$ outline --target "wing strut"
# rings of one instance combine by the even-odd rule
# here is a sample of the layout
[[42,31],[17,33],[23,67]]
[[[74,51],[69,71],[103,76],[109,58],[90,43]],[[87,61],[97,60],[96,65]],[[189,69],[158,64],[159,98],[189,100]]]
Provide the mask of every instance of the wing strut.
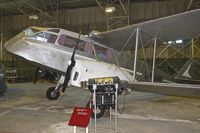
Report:
[[135,49],[134,63],[133,77],[133,81],[136,80],[136,72],[137,58],[138,50],[138,46],[139,40],[138,42],[139,36],[139,30],[137,27],[136,32],[136,36]]

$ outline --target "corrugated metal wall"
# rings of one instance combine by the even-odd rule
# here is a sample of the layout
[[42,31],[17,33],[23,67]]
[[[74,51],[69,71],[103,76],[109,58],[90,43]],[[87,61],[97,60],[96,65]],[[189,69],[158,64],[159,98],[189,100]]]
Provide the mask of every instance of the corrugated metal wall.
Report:
[[186,10],[187,5],[189,1],[187,0],[170,0],[166,1],[157,1],[145,2],[141,2],[135,3],[130,5],[130,22],[133,23],[144,21],[161,17],[167,16],[169,15],[178,13],[183,12]]
[[82,31],[87,32],[93,30],[101,30],[99,31],[105,30],[106,26],[106,16],[102,10],[101,8],[97,7],[91,7],[87,8],[71,9],[67,10],[59,11],[59,20],[58,18],[59,23],[59,27],[66,29],[71,29],[69,30],[77,31],[81,29]]
[[[74,31],[78,31],[81,29],[83,32],[88,33],[88,32],[93,30],[104,31],[106,30],[106,16],[103,11],[100,7],[96,6],[97,7],[92,7],[73,9],[60,10],[58,13],[58,27]],[[140,2],[131,3],[130,6],[130,24],[136,23],[165,16],[182,12],[184,12],[187,6],[188,0],[171,0],[165,1],[167,0],[163,1]],[[10,37],[24,29],[30,26],[47,26],[56,27],[57,24],[55,22],[57,18],[54,18],[50,19],[43,15],[44,14],[39,14],[39,17],[40,16],[38,20],[29,20],[28,17],[29,16],[21,15],[5,17],[4,20],[4,32],[9,34],[8,36]]]

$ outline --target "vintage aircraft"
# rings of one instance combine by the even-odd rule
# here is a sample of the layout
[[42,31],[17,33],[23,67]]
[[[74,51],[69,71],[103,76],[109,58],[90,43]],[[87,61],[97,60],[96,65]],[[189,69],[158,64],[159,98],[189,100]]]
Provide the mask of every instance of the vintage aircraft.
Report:
[[[86,81],[90,78],[98,77],[102,77],[119,76],[123,80],[131,80],[131,75],[127,69],[121,68],[113,64],[107,63],[113,60],[113,50],[104,45],[102,45],[97,42],[92,42],[87,36],[57,28],[48,28],[45,30],[41,30],[33,34],[31,33],[36,29],[40,29],[37,27],[32,27],[24,31],[6,43],[6,50],[11,53],[24,58],[29,61],[30,61],[41,68],[44,68],[49,70],[54,71],[61,75],[60,79],[56,87],[52,87],[47,90],[47,98],[51,100],[57,99],[64,91],[67,85],[72,85],[77,87],[81,87],[81,81]],[[31,34],[33,35],[24,35],[26,34]]]
[[[173,83],[155,83],[154,76],[160,74],[163,76],[159,70],[155,69],[155,55],[153,66],[148,69],[151,69],[152,82],[139,82],[136,78],[145,75],[144,72],[139,71],[140,62],[137,58],[137,50],[143,47],[139,41],[141,34],[142,36],[143,43],[148,44],[149,39],[154,41],[154,52],[155,50],[158,39],[167,40],[165,41],[180,39],[190,39],[198,36],[200,32],[198,28],[200,23],[200,9],[191,11],[158,19],[157,19],[132,25],[106,32],[94,34],[90,36],[87,36],[62,29],[58,28],[48,28],[40,29],[32,27],[24,31],[10,40],[5,44],[5,50],[12,54],[23,58],[33,63],[38,67],[53,71],[61,75],[60,79],[56,87],[52,87],[48,89],[46,94],[48,99],[53,100],[57,99],[60,96],[62,96],[67,86],[71,85],[79,87],[90,78],[117,76],[121,78],[119,79],[128,81],[129,88],[141,91],[146,91],[172,95],[200,97],[200,85],[185,85]],[[116,65],[118,59],[125,47],[136,49],[135,50],[134,60],[128,63],[132,63],[133,68],[126,68],[126,65],[122,66]],[[169,75],[166,75],[165,78],[170,81]]]

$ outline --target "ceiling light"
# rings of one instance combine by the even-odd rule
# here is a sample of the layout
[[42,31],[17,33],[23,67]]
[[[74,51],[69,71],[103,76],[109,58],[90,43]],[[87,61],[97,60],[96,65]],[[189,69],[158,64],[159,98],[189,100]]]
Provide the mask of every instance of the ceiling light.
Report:
[[183,43],[183,41],[181,40],[176,40],[176,43]]
[[105,10],[106,13],[110,13],[115,11],[117,9],[114,7],[106,7]]
[[30,14],[29,19],[33,19],[37,20],[38,18],[38,16],[36,15],[31,15]]
[[163,44],[167,44],[167,42],[163,42]]
[[173,42],[172,41],[168,41],[168,44],[172,44]]

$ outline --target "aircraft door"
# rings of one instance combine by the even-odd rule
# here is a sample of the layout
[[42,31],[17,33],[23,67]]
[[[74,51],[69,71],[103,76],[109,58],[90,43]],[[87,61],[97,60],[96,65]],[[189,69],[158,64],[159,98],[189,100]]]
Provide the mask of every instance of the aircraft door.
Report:
[[80,60],[76,60],[76,63],[72,71],[72,74],[70,75],[72,75],[70,80],[71,82],[71,84],[72,86],[81,87],[80,81],[81,73],[81,72],[83,68],[83,66]]
[[81,82],[84,81],[88,81],[89,78],[93,78],[102,77],[106,76],[108,71],[105,71],[105,68],[101,67],[100,66],[101,63],[99,63],[95,61],[80,60],[76,60],[76,63],[72,71],[72,75],[70,81],[71,79],[71,85],[78,87],[81,87]]

